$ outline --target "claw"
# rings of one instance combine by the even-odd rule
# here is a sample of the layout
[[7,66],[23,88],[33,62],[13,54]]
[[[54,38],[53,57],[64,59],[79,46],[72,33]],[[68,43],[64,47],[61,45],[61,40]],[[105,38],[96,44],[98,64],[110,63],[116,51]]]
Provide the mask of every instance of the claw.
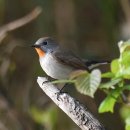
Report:
[[61,92],[58,92],[57,95],[57,100],[60,101],[60,98]]
[[42,82],[42,86],[44,83],[48,83],[50,81],[46,81]]

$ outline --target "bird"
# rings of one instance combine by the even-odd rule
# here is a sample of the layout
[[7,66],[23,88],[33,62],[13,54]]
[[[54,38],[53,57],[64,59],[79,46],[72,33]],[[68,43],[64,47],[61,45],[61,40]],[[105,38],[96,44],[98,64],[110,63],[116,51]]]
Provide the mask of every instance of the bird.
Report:
[[85,70],[89,72],[92,70],[90,69],[92,65],[96,65],[105,64],[108,62],[104,61],[100,61],[102,62],[96,61],[91,61],[87,60],[86,62],[79,57],[71,51],[68,49],[64,48],[58,44],[55,40],[50,37],[41,37],[43,38],[39,38],[32,47],[34,47],[37,53],[38,53],[39,59],[40,64],[42,68],[48,76],[54,79],[62,80],[63,79],[68,79],[71,73],[77,70]]

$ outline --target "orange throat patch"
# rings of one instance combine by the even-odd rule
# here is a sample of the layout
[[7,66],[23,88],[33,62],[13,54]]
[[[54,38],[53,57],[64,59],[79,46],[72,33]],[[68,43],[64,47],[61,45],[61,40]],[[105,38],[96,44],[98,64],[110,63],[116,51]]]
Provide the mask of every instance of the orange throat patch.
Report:
[[38,48],[35,48],[39,56],[39,57],[43,57],[45,54],[45,52]]

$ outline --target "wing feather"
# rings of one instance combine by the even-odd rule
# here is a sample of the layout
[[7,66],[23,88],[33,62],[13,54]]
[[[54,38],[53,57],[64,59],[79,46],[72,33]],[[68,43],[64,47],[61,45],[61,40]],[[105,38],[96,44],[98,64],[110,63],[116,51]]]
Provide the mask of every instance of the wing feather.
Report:
[[76,69],[86,70],[89,71],[89,69],[88,68],[82,60],[70,51],[67,51],[60,48],[61,49],[57,48],[57,50],[53,52],[52,52],[54,57],[60,62],[63,64],[67,65]]

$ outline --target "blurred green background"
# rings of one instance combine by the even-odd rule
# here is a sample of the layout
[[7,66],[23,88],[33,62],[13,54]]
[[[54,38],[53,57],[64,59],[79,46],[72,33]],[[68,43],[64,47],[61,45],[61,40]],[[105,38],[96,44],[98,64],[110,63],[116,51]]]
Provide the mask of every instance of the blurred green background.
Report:
[[[119,53],[118,52],[117,42],[125,39],[129,39],[130,35],[130,5],[129,0],[0,0],[0,27],[26,15],[32,11],[36,6],[40,6],[42,9],[42,13],[34,20],[22,27],[8,33],[4,39],[0,43],[0,130],[81,130],[44,94],[36,82],[37,76],[45,76],[39,64],[38,57],[35,51],[30,46],[39,38],[43,36],[50,36],[57,40],[60,44],[64,44],[66,47],[70,48],[81,57],[92,60],[110,60],[117,57]],[[105,96],[103,92],[97,92],[94,99],[80,94],[72,87],[65,90],[75,97],[90,109],[90,110],[104,125],[109,130],[124,130],[124,123],[120,116],[119,112],[121,107],[118,103],[116,106],[114,114],[107,113],[103,114],[98,114],[98,106]],[[1,33],[3,28],[0,28],[0,35]]]

